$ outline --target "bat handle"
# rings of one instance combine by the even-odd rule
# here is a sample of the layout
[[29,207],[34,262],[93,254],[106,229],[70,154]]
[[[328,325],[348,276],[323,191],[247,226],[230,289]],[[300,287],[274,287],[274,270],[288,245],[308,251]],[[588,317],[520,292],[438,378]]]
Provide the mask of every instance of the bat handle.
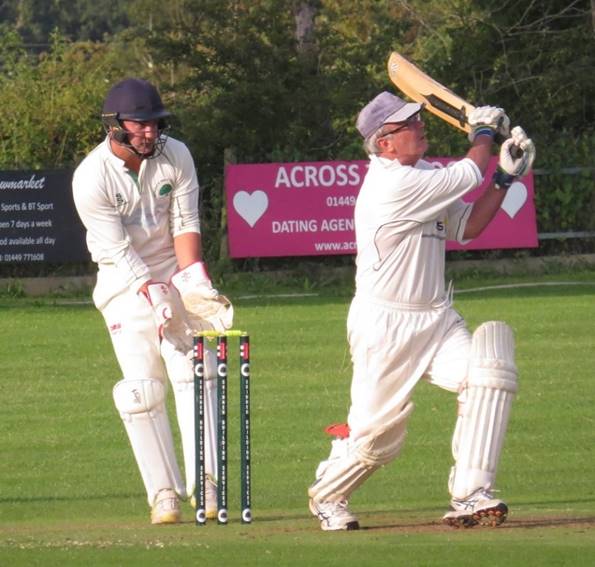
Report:
[[[522,149],[516,146],[512,146],[510,152],[512,157],[516,159],[517,159],[522,156],[523,152]],[[507,138],[505,137],[501,134],[497,133],[495,136],[494,141],[499,145],[501,145]]]

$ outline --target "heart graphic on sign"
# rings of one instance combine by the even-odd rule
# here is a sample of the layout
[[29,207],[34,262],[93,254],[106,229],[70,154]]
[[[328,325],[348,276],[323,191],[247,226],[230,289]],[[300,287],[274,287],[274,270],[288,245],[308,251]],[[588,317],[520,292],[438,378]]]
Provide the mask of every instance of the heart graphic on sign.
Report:
[[245,191],[238,191],[233,198],[233,206],[237,213],[253,228],[257,222],[267,210],[269,202],[267,194],[261,190],[257,190],[250,194]]
[[518,181],[513,183],[507,191],[506,195],[500,207],[508,214],[508,215],[512,220],[523,206],[527,200],[527,196],[528,194],[526,186],[521,182]]

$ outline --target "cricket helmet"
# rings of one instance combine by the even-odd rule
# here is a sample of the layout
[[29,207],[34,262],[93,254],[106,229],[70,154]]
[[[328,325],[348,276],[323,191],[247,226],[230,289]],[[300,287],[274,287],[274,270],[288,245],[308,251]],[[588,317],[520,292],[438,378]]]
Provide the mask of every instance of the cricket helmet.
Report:
[[122,124],[122,120],[128,120],[142,122],[154,120],[158,120],[159,139],[152,155],[147,157],[155,157],[161,153],[166,140],[162,135],[168,127],[166,119],[172,115],[166,110],[156,87],[147,81],[135,78],[126,78],[113,86],[109,91],[104,102],[102,112],[102,122],[105,128],[117,142],[130,147],[128,143],[128,135]]

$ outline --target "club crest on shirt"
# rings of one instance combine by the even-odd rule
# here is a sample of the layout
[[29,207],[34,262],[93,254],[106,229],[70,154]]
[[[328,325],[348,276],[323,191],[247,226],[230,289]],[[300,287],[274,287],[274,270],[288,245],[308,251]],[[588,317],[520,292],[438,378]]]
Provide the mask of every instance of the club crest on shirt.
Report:
[[159,187],[158,191],[158,195],[161,196],[165,196],[169,194],[173,189],[172,185],[169,183],[165,183]]

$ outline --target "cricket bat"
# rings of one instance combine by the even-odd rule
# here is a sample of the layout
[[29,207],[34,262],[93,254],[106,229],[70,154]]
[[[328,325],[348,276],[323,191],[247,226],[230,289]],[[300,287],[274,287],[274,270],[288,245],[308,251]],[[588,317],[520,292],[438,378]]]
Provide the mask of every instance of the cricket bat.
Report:
[[[471,129],[468,122],[468,116],[475,107],[441,84],[433,79],[412,63],[396,52],[392,52],[388,61],[388,73],[390,79],[400,91],[417,103],[423,103],[426,109],[448,123],[465,132],[469,133]],[[500,136],[496,136],[496,143],[501,143],[505,140]]]

